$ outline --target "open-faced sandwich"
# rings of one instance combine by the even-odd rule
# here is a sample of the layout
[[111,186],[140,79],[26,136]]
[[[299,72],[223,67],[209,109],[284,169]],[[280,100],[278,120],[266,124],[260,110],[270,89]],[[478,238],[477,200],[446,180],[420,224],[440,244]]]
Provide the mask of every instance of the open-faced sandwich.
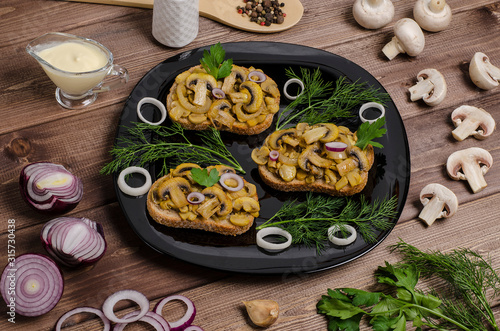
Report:
[[236,174],[233,168],[222,165],[210,166],[204,169],[194,163],[184,163],[179,165],[168,174],[158,179],[150,188],[147,198],[147,209],[151,217],[158,223],[171,227],[197,229],[228,235],[238,235],[247,231],[252,225],[255,217],[259,216],[260,206],[255,185],[246,181],[240,176]]
[[310,191],[326,193],[335,196],[348,196],[358,193],[364,189],[368,179],[368,172],[374,163],[374,153],[373,146],[369,144],[363,149],[356,146],[357,138],[356,133],[352,133],[348,128],[330,123],[325,123],[310,125],[300,122],[296,127],[275,131],[266,138],[262,147],[252,150],[252,158],[258,165],[259,174],[266,184],[277,190],[284,191]]

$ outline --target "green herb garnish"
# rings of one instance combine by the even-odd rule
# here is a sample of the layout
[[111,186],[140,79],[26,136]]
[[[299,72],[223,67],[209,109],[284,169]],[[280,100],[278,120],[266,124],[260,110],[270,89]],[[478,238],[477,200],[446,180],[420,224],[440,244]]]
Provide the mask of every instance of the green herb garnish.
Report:
[[358,201],[352,198],[334,197],[308,192],[305,201],[301,202],[294,200],[285,202],[275,215],[257,228],[257,230],[271,226],[280,226],[291,234],[293,244],[303,244],[309,247],[315,246],[319,255],[323,249],[328,238],[327,229],[337,223],[341,230],[343,225],[350,223],[356,226],[360,234],[366,242],[372,243],[377,240],[374,229],[386,230],[393,226],[391,219],[397,216],[397,197],[375,201],[371,205],[362,195]]
[[191,174],[194,181],[201,185],[206,187],[210,187],[212,186],[219,181],[220,178],[219,173],[216,169],[211,169],[210,174],[206,168],[204,169],[194,168],[192,169],[191,170]]
[[381,117],[374,122],[370,124],[369,122],[365,122],[361,124],[356,132],[357,140],[356,144],[360,149],[364,149],[369,143],[374,147],[383,148],[383,145],[372,140],[383,136],[387,132],[386,128],[382,128],[385,124],[385,117]]
[[313,71],[300,67],[300,75],[296,74],[292,69],[286,69],[286,75],[290,78],[295,78],[301,80],[304,84],[304,91],[283,110],[278,116],[276,127],[277,131],[291,124],[302,122],[312,125],[314,124],[331,122],[336,119],[340,118],[353,117],[351,109],[362,103],[369,102],[375,102],[383,104],[390,99],[388,94],[370,86],[365,83],[354,82],[354,83],[347,82],[344,76],[337,79],[334,86],[331,81],[325,81],[322,77],[321,71],[318,68]]
[[210,51],[204,50],[203,57],[200,61],[201,64],[208,74],[212,75],[216,80],[221,79],[230,75],[233,61],[230,59],[225,60],[225,51],[220,42],[210,47]]
[[[114,159],[100,170],[102,174],[110,174],[121,170],[134,164],[141,166],[145,166],[157,162],[162,162],[162,168],[158,175],[166,174],[170,166],[188,162],[211,165],[216,164],[225,164],[234,168],[238,171],[244,174],[245,172],[239,163],[227,149],[221,138],[219,131],[213,128],[203,131],[197,131],[196,134],[201,139],[202,145],[194,144],[187,136],[184,130],[180,124],[174,123],[170,126],[157,126],[144,123],[135,123],[134,126],[128,129],[127,134],[119,138],[118,144],[114,146],[110,152]],[[157,138],[150,138],[155,135]]]

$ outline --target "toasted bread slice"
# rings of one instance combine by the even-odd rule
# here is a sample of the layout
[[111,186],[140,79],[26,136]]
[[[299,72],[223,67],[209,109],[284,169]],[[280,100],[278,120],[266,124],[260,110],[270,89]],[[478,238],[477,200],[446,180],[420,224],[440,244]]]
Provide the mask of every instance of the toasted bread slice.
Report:
[[[272,188],[281,191],[309,191],[325,193],[334,196],[350,196],[362,191],[368,182],[368,173],[374,162],[374,151],[373,146],[369,145],[363,150],[355,146],[357,136],[345,127],[338,127],[330,123],[323,123],[311,126],[301,122],[294,128],[276,131],[267,137],[262,147],[255,149],[252,154],[252,158],[258,165],[258,171],[263,181]],[[342,152],[332,152],[327,150],[326,143],[337,142],[344,143],[347,148]],[[271,153],[276,154],[271,158]]]
[[[255,185],[251,184],[240,177],[243,182],[243,187],[237,191],[228,190],[221,185],[215,183],[212,187],[206,188],[196,183],[192,178],[190,172],[192,168],[201,168],[195,164],[185,163],[171,170],[169,174],[160,178],[151,186],[147,198],[147,210],[154,221],[165,226],[179,228],[196,229],[234,236],[244,233],[252,227],[254,220],[258,215],[260,208]],[[188,203],[186,196],[192,192],[199,192],[205,196],[204,200],[198,204]],[[234,169],[224,166],[207,167],[208,172],[213,168],[218,170],[220,175],[228,172],[235,174]]]
[[[168,114],[171,120],[178,123],[183,127],[190,130],[204,130],[210,127],[242,135],[251,135],[261,133],[271,125],[275,113],[279,111],[280,93],[276,83],[268,76],[264,74],[266,79],[259,83],[248,80],[248,75],[255,71],[263,72],[252,67],[248,68],[233,65],[232,74],[222,80],[217,81],[200,66],[193,67],[177,76],[170,90],[166,100]],[[215,88],[222,89],[226,95],[222,98],[215,98],[211,91]],[[206,79],[206,83],[198,84],[202,79]]]

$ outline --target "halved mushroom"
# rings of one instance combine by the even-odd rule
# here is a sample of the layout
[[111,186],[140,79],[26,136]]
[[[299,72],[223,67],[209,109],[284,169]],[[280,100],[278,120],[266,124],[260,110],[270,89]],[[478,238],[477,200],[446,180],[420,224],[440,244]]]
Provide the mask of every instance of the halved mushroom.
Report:
[[270,152],[269,148],[266,146],[261,146],[263,147],[253,149],[251,156],[252,160],[259,165],[264,165],[267,163],[269,154]]
[[[216,212],[219,216],[223,216],[227,215],[232,212],[233,206],[231,198],[220,188],[214,185],[210,187],[203,189],[201,193],[205,195],[206,199],[204,200],[209,200],[215,198],[218,200],[218,206]],[[197,209],[202,208],[203,204]]]
[[207,98],[207,91],[211,91],[213,88],[217,88],[217,82],[213,76],[209,74],[205,73],[201,73],[195,72],[197,73],[193,73],[186,78],[186,86],[195,92],[195,96],[193,100],[193,105],[201,106],[205,105]]
[[253,213],[261,211],[260,210],[260,206],[259,201],[251,197],[241,197],[236,199],[235,199],[233,203],[233,207],[234,209],[239,211],[243,209],[245,211],[249,213]]
[[280,93],[277,85],[276,82],[270,79],[266,79],[265,81],[260,84],[261,89],[265,92],[270,94],[272,97],[276,98],[280,96]]
[[458,208],[458,200],[455,194],[450,189],[440,184],[432,183],[425,186],[420,193],[420,200],[424,207],[418,217],[425,222],[430,227],[437,218],[447,218],[455,214]]
[[413,15],[415,20],[419,25],[423,29],[428,31],[433,32],[441,31],[448,27],[451,21],[452,15],[451,9],[445,0],[418,0],[415,4],[413,11]]
[[382,27],[386,25],[391,22],[394,16],[394,6],[390,0],[355,0],[352,10],[353,15],[357,23],[367,29],[377,29]]
[[350,154],[356,158],[358,162],[358,168],[363,171],[367,171],[370,167],[371,166],[369,161],[365,152],[358,147],[353,145],[350,151]]
[[185,109],[190,112],[202,114],[202,113],[206,113],[210,108],[211,104],[211,100],[209,99],[206,100],[207,102],[200,106],[192,104],[188,99],[187,96],[186,87],[183,85],[179,84],[176,89],[176,93],[178,101],[183,109]]
[[476,147],[466,149],[457,151],[451,154],[448,158],[446,168],[450,177],[455,180],[467,180],[474,194],[483,190],[487,185],[484,176],[493,164],[493,160],[491,155],[487,150]]
[[296,178],[297,170],[295,166],[294,165],[282,164],[279,169],[278,172],[280,176],[285,182],[289,182]]
[[413,20],[409,18],[403,18],[396,22],[393,29],[395,35],[390,42],[383,47],[382,51],[390,61],[400,53],[406,53],[410,56],[416,56],[422,52],[425,46],[425,38],[423,32],[417,23]]
[[500,68],[497,67],[491,64],[489,57],[485,54],[481,52],[476,52],[473,57],[470,63],[469,68],[469,74],[471,79],[475,85],[482,89],[487,90],[493,89],[499,85],[500,77]]
[[246,81],[247,76],[248,72],[246,68],[235,65],[233,65],[231,71],[230,75],[224,78],[224,80],[223,84],[221,88],[226,94],[237,91],[234,87],[234,86],[238,81],[242,83]]
[[313,144],[306,147],[301,153],[298,158],[298,164],[300,168],[306,171],[313,172],[313,167],[312,169],[311,164],[317,167],[322,168],[328,168],[332,165],[334,161],[323,158],[316,153],[321,150],[319,150],[319,146],[317,144]]
[[179,165],[171,172],[171,176],[176,177],[185,177],[189,179],[189,181],[193,183],[191,172],[192,169],[195,168],[201,169],[202,168],[198,165],[193,163],[183,163]]
[[417,84],[409,88],[410,96],[411,101],[415,101],[421,99],[430,106],[434,106],[440,104],[444,99],[447,93],[447,85],[444,77],[439,71],[435,69],[429,68],[420,71],[417,76],[418,82]]
[[471,135],[480,140],[484,139],[492,134],[496,126],[496,122],[491,115],[483,109],[472,106],[462,105],[454,110],[451,115],[451,118],[456,128],[452,132],[453,137],[460,142]]
[[263,102],[263,92],[259,84],[251,81],[246,81],[240,85],[240,91],[247,90],[251,98],[245,103],[243,107],[247,112],[251,113],[255,113],[260,109]]
[[226,173],[231,173],[235,174],[236,173],[235,169],[226,165],[220,164],[216,165],[210,166],[206,168],[209,173],[212,169],[216,169],[219,173],[220,176]]
[[317,141],[324,142],[329,142],[334,140],[338,137],[339,131],[337,126],[333,124],[329,123],[321,123],[310,127],[303,132],[302,137],[307,144],[311,144]]
[[275,131],[269,136],[268,141],[269,147],[276,150],[280,149],[281,144],[280,143],[280,142],[284,136],[295,136],[297,132],[295,128],[290,128],[288,129],[287,129]]
[[189,203],[186,197],[187,193],[191,192],[191,186],[189,182],[186,178],[180,177],[174,177],[164,181],[159,185],[157,190],[159,196],[165,199],[169,197],[177,208],[181,208],[188,205]]

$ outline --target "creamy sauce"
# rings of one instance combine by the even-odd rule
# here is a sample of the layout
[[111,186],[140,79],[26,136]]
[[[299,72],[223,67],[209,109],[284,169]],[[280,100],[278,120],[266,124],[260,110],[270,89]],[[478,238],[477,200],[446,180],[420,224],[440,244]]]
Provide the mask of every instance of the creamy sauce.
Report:
[[66,42],[40,51],[38,55],[43,59],[53,66],[61,70],[74,73],[91,71],[99,69],[103,67],[107,64],[108,60],[107,56],[97,47],[89,44],[85,44],[74,42]]

